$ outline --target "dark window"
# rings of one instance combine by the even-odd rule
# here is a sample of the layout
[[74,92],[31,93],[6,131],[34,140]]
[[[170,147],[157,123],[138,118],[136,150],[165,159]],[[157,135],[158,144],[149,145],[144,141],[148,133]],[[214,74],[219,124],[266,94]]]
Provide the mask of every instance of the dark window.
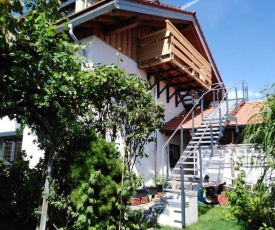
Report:
[[[9,162],[14,160],[17,153],[21,151],[22,149],[22,138],[15,138],[17,137],[12,138],[8,137],[10,138],[5,138],[0,141],[1,144],[2,142],[2,145],[0,145],[1,154],[0,154],[3,158],[4,160]],[[14,149],[13,147],[14,144]]]
[[178,145],[173,144],[169,144],[169,155],[170,167],[173,168],[174,168],[176,164],[180,157],[180,146]]

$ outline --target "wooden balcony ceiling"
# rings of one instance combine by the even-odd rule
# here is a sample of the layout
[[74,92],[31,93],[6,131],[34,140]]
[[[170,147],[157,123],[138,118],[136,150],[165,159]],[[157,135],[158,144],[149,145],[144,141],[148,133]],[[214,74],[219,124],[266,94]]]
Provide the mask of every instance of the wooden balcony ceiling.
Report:
[[[76,33],[82,29],[80,28],[86,29],[85,33],[89,32],[86,30],[100,30],[102,34],[106,36],[110,36],[131,30],[136,30],[135,34],[136,38],[140,37],[152,32],[162,29],[166,27],[166,23],[167,17],[158,16],[142,13],[133,12],[119,9],[115,9],[105,13],[97,17],[80,24],[76,28]],[[192,22],[186,20],[170,18],[171,23],[176,26],[176,27],[189,41],[205,58],[208,58],[192,23]],[[151,1],[139,0],[133,0],[130,2],[137,2],[137,3],[165,9],[172,11],[184,13],[189,14],[194,14],[177,8],[157,3]],[[100,1],[89,7],[70,16],[70,19],[76,18],[80,15],[84,14],[92,10],[100,7],[111,0],[103,0],[105,1]]]

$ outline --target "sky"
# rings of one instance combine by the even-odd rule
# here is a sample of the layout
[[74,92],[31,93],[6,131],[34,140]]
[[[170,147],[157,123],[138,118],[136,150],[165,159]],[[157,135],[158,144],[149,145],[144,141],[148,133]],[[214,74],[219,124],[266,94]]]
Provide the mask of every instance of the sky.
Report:
[[179,6],[183,9],[190,11],[196,11],[196,15],[216,64],[224,83],[228,87],[232,86],[242,80],[247,81],[249,92],[249,99],[252,100],[262,99],[264,95],[260,93],[267,85],[270,86],[275,82],[275,0],[164,0],[163,3],[167,3]]

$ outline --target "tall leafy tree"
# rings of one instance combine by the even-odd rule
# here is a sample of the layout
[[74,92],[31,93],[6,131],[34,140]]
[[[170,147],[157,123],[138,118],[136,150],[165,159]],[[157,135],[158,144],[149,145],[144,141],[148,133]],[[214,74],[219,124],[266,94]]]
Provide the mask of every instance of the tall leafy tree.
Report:
[[[41,149],[45,150],[45,162],[48,161],[47,174],[57,179],[59,189],[55,190],[61,195],[66,197],[80,185],[72,184],[72,178],[67,177],[70,171],[70,165],[76,161],[78,154],[89,152],[91,142],[99,143],[89,134],[94,130],[113,141],[120,136],[124,138],[127,147],[125,153],[127,172],[132,166],[137,158],[145,156],[143,147],[150,140],[150,133],[160,127],[163,121],[163,107],[159,104],[155,103],[148,89],[148,83],[135,75],[129,75],[114,65],[108,66],[96,66],[88,71],[81,71],[81,67],[85,66],[86,60],[75,54],[80,47],[71,43],[66,31],[57,35],[55,30],[61,16],[57,10],[59,5],[58,0],[48,1],[25,2],[25,6],[30,10],[29,14],[22,16],[23,8],[19,1],[5,2],[0,11],[0,41],[0,117],[7,116],[15,119],[23,125],[28,125],[37,136],[37,141]],[[55,220],[53,215],[49,215],[51,223],[62,227],[66,216],[63,211],[59,212],[57,206],[50,206],[50,213],[56,213],[59,219]],[[90,178],[90,172],[83,168],[83,172],[79,174],[78,180],[80,184]],[[114,161],[114,157],[107,153],[106,160]],[[14,11],[23,17],[16,17],[10,12]],[[122,193],[123,189],[121,187],[119,195],[129,197]],[[122,160],[118,152],[115,159]],[[95,163],[91,162],[91,169],[96,167]],[[82,165],[78,163],[78,167],[82,170]],[[110,175],[110,181],[115,179]],[[116,178],[114,183],[119,183]],[[100,157],[96,153],[94,157]],[[120,201],[126,202],[125,198]],[[132,178],[130,173],[128,178]]]
[[250,123],[246,128],[244,134],[244,142],[251,145],[251,147],[258,149],[258,155],[252,158],[251,161],[252,167],[262,168],[262,173],[257,183],[253,189],[252,193],[245,188],[245,173],[241,172],[236,182],[236,189],[229,193],[233,213],[241,220],[245,221],[249,229],[263,228],[269,226],[275,226],[275,214],[274,210],[275,206],[275,134],[275,97],[274,90],[275,84],[270,89],[266,91],[266,99],[264,105],[260,102],[258,106],[262,107],[259,113],[250,118]]

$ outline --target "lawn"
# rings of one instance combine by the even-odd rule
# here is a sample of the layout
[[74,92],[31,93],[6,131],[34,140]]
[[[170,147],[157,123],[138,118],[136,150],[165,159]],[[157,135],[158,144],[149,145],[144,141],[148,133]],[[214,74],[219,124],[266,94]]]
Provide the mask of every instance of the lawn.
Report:
[[[215,230],[219,229],[234,230],[244,230],[245,228],[239,223],[236,220],[231,214],[228,208],[227,207],[217,206],[213,206],[215,207],[204,205],[200,205],[199,208],[199,221],[196,223],[189,226],[184,229],[189,230]],[[167,227],[163,226],[161,227],[160,227],[154,229],[171,230],[175,230],[180,228]]]

